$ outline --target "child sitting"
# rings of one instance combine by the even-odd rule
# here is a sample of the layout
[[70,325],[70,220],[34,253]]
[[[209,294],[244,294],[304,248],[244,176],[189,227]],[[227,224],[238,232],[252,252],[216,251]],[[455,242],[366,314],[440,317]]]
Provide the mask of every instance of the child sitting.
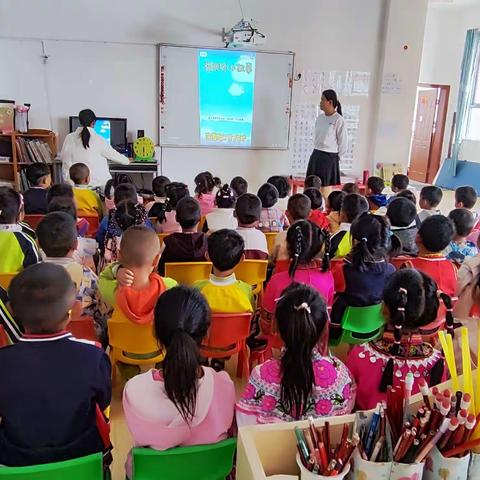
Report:
[[280,359],[271,359],[253,369],[248,384],[236,406],[236,417],[238,426],[290,421],[305,420],[310,416],[317,417],[343,415],[350,413],[354,407],[356,392],[355,381],[346,366],[337,358],[328,354],[328,316],[326,304],[319,293],[310,286],[293,283],[282,294],[278,301],[276,312],[276,320],[280,336],[285,344],[285,348]]
[[474,210],[477,200],[477,194],[474,188],[470,186],[464,186],[458,187],[455,191],[455,208],[465,208],[471,211],[474,217],[474,229],[477,230],[480,228],[480,218],[478,213]]
[[387,196],[382,193],[385,187],[384,179],[374,176],[370,176],[367,181],[366,195],[369,205],[370,211],[376,211],[383,207],[386,207],[387,203]]
[[330,245],[330,257],[332,258],[336,257],[341,258],[345,257],[350,251],[352,247],[352,240],[349,233],[352,222],[361,214],[368,211],[369,208],[367,200],[363,196],[356,194],[348,194],[343,197],[340,214],[340,218],[341,222],[340,227],[336,233],[332,235]]
[[357,184],[352,182],[346,182],[342,187],[342,192],[345,192],[345,194],[352,194],[350,193],[360,194],[360,192],[359,188]]
[[163,233],[168,234],[176,232],[181,232],[181,227],[176,218],[176,210],[178,202],[182,199],[190,196],[187,185],[179,182],[171,182],[165,186],[167,202],[155,202],[150,209],[149,216],[156,218],[156,223],[155,228],[158,233]]
[[333,274],[329,271],[330,266],[328,254],[324,255],[320,267],[316,261],[316,257],[323,251],[328,251],[329,243],[329,234],[308,220],[299,220],[291,225],[287,233],[286,243],[290,260],[288,271],[282,271],[273,275],[270,280],[263,295],[261,329],[263,333],[270,333],[273,319],[275,315],[275,308],[277,300],[288,285],[294,282],[310,285],[320,293],[327,304],[332,305],[334,290]]
[[29,235],[23,231],[22,227],[18,222],[20,214],[22,198],[19,193],[8,187],[0,187],[0,273],[15,273],[39,261],[39,253],[34,239]]
[[[311,202],[308,196],[304,194],[294,194],[289,199],[287,211],[287,216],[291,224],[299,220],[305,220],[309,218],[311,211]],[[278,234],[275,239],[273,253],[270,259],[271,263],[276,263],[280,261],[289,261],[291,257],[288,249],[287,240],[287,231],[283,231]]]
[[214,177],[210,172],[206,171],[201,173],[196,176],[194,180],[196,197],[200,205],[201,209],[201,214],[203,218],[215,208],[215,195],[213,191],[215,187],[220,187],[222,183],[218,177]]
[[[353,347],[348,355],[346,363],[357,383],[357,397],[356,408],[363,410],[373,409],[378,402],[387,400],[387,386],[400,387],[408,372],[412,372],[414,376],[413,394],[419,393],[419,379],[425,379],[430,387],[445,380],[444,362],[442,353],[423,341],[418,332],[419,327],[426,325],[435,320],[439,306],[436,283],[428,276],[413,269],[398,270],[387,280],[383,297],[383,313],[387,321],[387,328],[381,339]],[[453,332],[453,315],[447,309],[447,330]],[[451,301],[445,294],[441,294],[443,302],[451,309]]]
[[261,201],[255,194],[246,193],[238,198],[235,207],[235,214],[238,221],[237,233],[243,238],[245,245],[245,249],[244,253],[246,259],[255,259],[264,260],[268,259],[268,249],[265,234],[256,228],[259,223],[261,212]]
[[409,178],[407,175],[401,174],[394,174],[391,180],[391,188],[392,192],[396,194],[404,190],[407,190],[409,186]]
[[70,178],[74,183],[73,192],[78,213],[81,215],[97,215],[101,221],[103,214],[103,207],[99,195],[89,187],[90,179],[90,171],[87,165],[80,163],[76,163],[71,166],[69,170]]
[[186,197],[178,202],[176,210],[176,218],[182,229],[182,233],[172,233],[164,238],[164,249],[161,255],[158,270],[161,276],[165,274],[165,263],[172,262],[186,262],[205,261],[205,254],[207,250],[207,240],[206,235],[202,232],[198,232],[198,225],[201,217],[200,206],[197,200],[191,197]]
[[43,163],[33,163],[26,168],[26,177],[31,186],[30,188],[23,193],[25,213],[28,214],[45,214],[47,211],[47,192],[52,182],[51,174],[49,166]]
[[[152,369],[133,378],[126,383],[123,396],[123,408],[127,425],[133,438],[134,446],[142,447],[146,445],[156,450],[163,450],[179,446],[216,443],[227,438],[233,419],[235,396],[234,385],[227,372],[216,372],[212,369],[201,364],[199,346],[206,335],[210,324],[210,312],[205,300],[196,290],[181,286],[174,288],[166,292],[158,299],[154,314],[154,333],[158,341],[166,350],[164,361],[159,369]],[[131,455],[127,461],[127,474],[131,479]]]
[[322,183],[321,178],[316,175],[308,175],[305,180],[304,183],[304,189],[311,188],[315,188],[319,190],[322,188]]
[[23,327],[17,323],[7,306],[10,304],[7,291],[0,285],[0,324],[3,328],[7,337],[7,340],[11,343],[17,343],[23,335]]
[[343,267],[343,272],[345,283],[345,291],[337,293],[331,312],[331,327],[330,334],[331,338],[338,338],[341,333],[341,322],[345,311],[348,306],[366,306],[380,303],[383,296],[383,289],[386,281],[395,271],[395,267],[389,263],[387,259],[390,242],[388,220],[384,217],[363,212],[351,225],[350,233],[352,237],[353,245],[352,249],[345,259]]
[[341,221],[340,218],[341,205],[346,194],[345,192],[338,190],[334,190],[328,195],[326,209],[328,213],[327,217],[330,226],[329,230],[333,236],[340,228]]
[[419,207],[420,205],[421,211],[417,214],[421,223],[427,218],[431,216],[440,214],[440,212],[437,208],[441,201],[443,196],[443,192],[440,188],[433,186],[426,186],[421,189],[420,194]]
[[455,295],[457,280],[457,268],[445,256],[443,252],[447,248],[455,233],[453,222],[443,215],[433,215],[425,220],[419,229],[416,241],[419,252],[417,257],[401,256],[392,259],[392,262],[398,269],[406,264],[430,276],[438,285],[441,290],[451,297]]
[[150,212],[151,208],[157,204],[158,204],[158,209],[161,210],[166,211],[166,205],[168,201],[166,190],[166,188],[171,182],[169,178],[165,176],[158,176],[153,179],[152,184],[152,188],[154,195],[154,200],[146,204],[145,208],[149,216],[153,216],[157,217],[159,215],[154,211],[151,215]]
[[323,212],[323,197],[321,191],[317,189],[313,188],[309,188],[304,190],[303,194],[310,199],[311,205],[311,210],[308,219],[314,223],[320,228],[325,230],[329,230],[330,225],[328,220],[326,216]]
[[231,188],[226,183],[222,188],[217,191],[215,202],[217,208],[206,215],[206,219],[203,228],[203,232],[211,232],[225,228],[235,230],[238,226],[238,222],[234,215],[234,208],[236,200],[235,196]]
[[287,177],[283,176],[271,176],[266,182],[274,186],[275,186],[278,192],[278,200],[276,206],[280,211],[285,212],[287,208],[289,196],[291,191],[291,186],[289,182]]
[[0,349],[0,384],[9,386],[0,390],[0,398],[2,421],[0,425],[0,464],[7,466],[35,465],[72,459],[103,451],[104,445],[96,424],[96,409],[104,410],[111,402],[111,370],[109,358],[102,350],[84,340],[77,340],[65,330],[69,320],[69,313],[75,302],[75,286],[65,269],[57,265],[42,263],[30,267],[17,275],[10,284],[9,295],[12,309],[16,319],[25,327],[25,335],[17,344]]
[[448,217],[453,221],[455,228],[455,233],[453,238],[445,250],[444,253],[447,258],[459,265],[463,263],[468,258],[478,255],[478,250],[475,244],[467,240],[467,238],[473,230],[475,220],[471,211],[465,208],[456,208],[449,213]]
[[266,182],[259,188],[257,195],[260,199],[262,203],[262,208],[259,225],[259,229],[265,232],[280,232],[284,230],[284,228],[288,227],[288,220],[282,210],[275,206],[278,201],[278,192],[275,186]]
[[418,231],[416,219],[417,214],[415,205],[408,199],[404,197],[393,197],[393,200],[388,204],[386,215],[390,221],[392,234],[396,236],[400,241],[401,247],[399,254],[416,254],[418,250],[416,243],[416,238]]
[[237,176],[232,179],[230,186],[232,190],[235,197],[235,198],[239,198],[242,195],[248,192],[248,182],[244,178],[240,176]]

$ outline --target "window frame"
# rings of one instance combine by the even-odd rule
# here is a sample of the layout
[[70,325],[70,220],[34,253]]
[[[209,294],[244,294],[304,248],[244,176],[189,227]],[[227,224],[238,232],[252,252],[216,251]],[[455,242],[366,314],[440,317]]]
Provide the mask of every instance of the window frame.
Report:
[[479,97],[480,95],[480,56],[476,63],[474,79],[473,86],[474,95],[472,97],[472,102],[469,106],[468,113],[468,120],[466,132],[466,140],[476,141],[480,141],[480,129],[477,137],[473,137],[470,133],[470,127],[472,116],[473,110],[478,108],[480,113],[480,98],[475,99],[475,95],[479,90]]

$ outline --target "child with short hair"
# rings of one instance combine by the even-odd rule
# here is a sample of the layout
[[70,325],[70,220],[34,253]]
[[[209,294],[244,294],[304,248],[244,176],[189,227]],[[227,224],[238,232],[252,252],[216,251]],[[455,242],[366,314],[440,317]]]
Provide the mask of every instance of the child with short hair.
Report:
[[396,194],[404,190],[408,189],[409,185],[409,178],[407,175],[401,174],[394,174],[391,180],[391,190]]
[[341,258],[345,257],[350,251],[352,247],[352,240],[349,234],[352,222],[361,214],[368,211],[369,205],[365,197],[358,194],[348,194],[344,196],[341,204],[340,217],[341,222],[338,231],[332,235],[330,245],[330,257],[332,258],[336,257]]
[[248,383],[236,407],[237,425],[242,426],[247,425],[304,420],[311,416],[315,417],[345,415],[353,410],[357,388],[354,379],[346,366],[337,358],[328,353],[328,315],[326,303],[315,289],[308,285],[293,283],[280,295],[276,309],[276,316],[279,335],[286,345],[280,359],[271,359],[253,369]]
[[168,234],[182,231],[180,224],[176,221],[176,210],[178,202],[182,199],[190,196],[189,190],[186,184],[179,182],[170,182],[165,186],[166,202],[155,202],[150,209],[149,216],[157,218],[155,228],[158,233],[163,233]]
[[17,344],[0,349],[0,384],[9,386],[0,390],[2,418],[0,425],[0,464],[7,466],[19,466],[36,465],[73,459],[103,451],[104,445],[96,423],[96,408],[103,410],[109,406],[111,397],[111,368],[109,359],[103,350],[84,340],[77,340],[65,330],[69,320],[69,313],[75,302],[75,286],[65,268],[48,263],[41,263],[32,266],[19,273],[13,280],[9,289],[10,302],[15,318],[25,327],[25,334]]
[[202,217],[206,216],[209,213],[215,208],[215,195],[213,191],[215,187],[220,187],[222,184],[221,180],[217,177],[213,177],[213,176],[208,170],[197,175],[194,180],[195,186],[195,191],[196,197],[200,205],[201,209]]
[[476,191],[473,187],[469,186],[458,187],[455,191],[455,208],[465,208],[471,211],[474,217],[474,229],[476,230],[480,228],[480,217],[478,213],[474,210],[477,200],[477,195]]
[[151,208],[157,204],[160,210],[163,210],[166,205],[168,201],[167,195],[166,188],[171,182],[169,178],[165,176],[158,176],[153,179],[152,184],[152,188],[154,195],[154,200],[146,204],[145,208],[149,216],[158,216],[156,215],[150,215]]
[[326,216],[323,212],[323,197],[321,191],[317,189],[313,188],[309,188],[304,190],[303,194],[310,199],[311,205],[311,210],[308,219],[314,223],[320,228],[327,230],[329,230],[330,226],[329,222]]
[[340,190],[334,190],[328,195],[326,209],[328,213],[327,218],[329,222],[330,227],[329,229],[332,235],[336,233],[340,228],[341,221],[340,216],[341,206],[346,193]]
[[205,232],[211,232],[225,228],[234,230],[239,226],[234,214],[234,209],[236,198],[231,188],[226,183],[222,188],[217,191],[215,202],[217,208],[206,215],[203,230]]
[[453,238],[444,251],[445,257],[459,265],[463,263],[468,258],[476,256],[479,253],[477,247],[474,243],[467,240],[467,238],[472,231],[475,223],[474,217],[471,211],[465,208],[456,208],[449,213],[448,217],[453,221],[455,228],[455,233]]
[[289,225],[288,220],[283,211],[279,209],[276,205],[278,201],[278,191],[274,185],[265,182],[259,189],[257,195],[260,199],[262,204],[262,208],[259,225],[259,229],[263,232],[281,232]]
[[238,198],[235,207],[235,213],[238,223],[237,233],[243,238],[245,245],[245,250],[244,254],[246,259],[255,259],[264,260],[268,259],[268,252],[267,241],[265,235],[261,230],[257,229],[259,223],[262,208],[260,199],[255,194],[246,193]]
[[322,187],[322,182],[321,178],[316,175],[309,175],[305,178],[304,185],[304,189],[311,188],[321,189]]
[[360,192],[359,188],[357,184],[353,182],[346,182],[342,187],[342,191],[346,193],[347,194],[353,193],[360,194]]
[[385,187],[385,183],[383,179],[376,176],[372,176],[367,179],[366,197],[368,201],[369,205],[371,211],[376,211],[383,207],[386,207],[387,203],[387,196],[382,193]]
[[416,219],[417,214],[415,205],[408,199],[404,197],[394,197],[388,206],[386,215],[390,221],[392,234],[399,239],[401,246],[399,250],[400,255],[416,254],[418,252],[418,248],[416,244],[416,238],[418,231]]
[[435,186],[426,186],[421,189],[420,194],[419,207],[420,205],[421,210],[418,215],[420,222],[422,222],[432,215],[437,215],[441,213],[437,208],[441,201],[443,196],[443,193],[441,189]]
[[48,165],[38,162],[27,166],[26,171],[26,177],[31,186],[30,188],[23,193],[25,213],[28,214],[45,214],[47,210],[47,193],[52,183],[51,171]]
[[97,215],[101,221],[103,214],[103,206],[98,194],[89,187],[90,179],[90,171],[87,165],[82,163],[75,163],[70,167],[69,171],[70,179],[74,182],[73,192],[78,213],[81,215]]
[[334,283],[333,276],[330,270],[330,265],[328,253],[322,256],[321,267],[316,260],[322,251],[329,251],[329,236],[327,232],[308,220],[299,220],[291,225],[287,233],[286,241],[290,264],[288,270],[274,273],[267,285],[263,296],[261,316],[261,331],[266,334],[270,333],[275,314],[276,301],[288,285],[294,282],[310,285],[320,293],[327,304],[332,305],[334,290]]
[[191,197],[185,197],[178,202],[176,209],[176,219],[182,228],[182,232],[178,232],[172,233],[164,238],[164,249],[161,255],[158,267],[158,272],[163,276],[165,272],[165,264],[169,262],[188,262],[205,261],[205,254],[207,250],[207,239],[205,233],[197,231],[201,216],[200,206],[197,200]]
[[22,226],[18,223],[21,209],[22,201],[21,195],[9,187],[0,187],[0,273],[15,273],[39,261],[39,253],[35,241],[31,236],[24,232]]
[[291,186],[286,176],[280,176],[271,176],[266,182],[273,185],[277,188],[278,194],[277,208],[284,212],[287,208],[288,200],[291,190]]
[[242,195],[248,192],[248,184],[247,180],[240,176],[237,176],[232,179],[230,186],[234,194],[236,199],[238,198]]
[[[387,386],[400,387],[408,372],[414,372],[414,382],[412,394],[418,393],[420,380],[425,379],[430,387],[442,382],[446,377],[443,355],[430,344],[423,341],[417,329],[434,321],[437,316],[439,305],[436,282],[422,272],[407,268],[395,272],[387,281],[383,296],[383,313],[387,321],[387,327],[382,338],[368,343],[354,346],[348,355],[346,363],[357,384],[357,396],[356,407],[361,410],[373,409],[377,403],[387,399]],[[447,331],[453,333],[453,317],[451,311],[451,299],[444,294],[440,295],[447,308]]]

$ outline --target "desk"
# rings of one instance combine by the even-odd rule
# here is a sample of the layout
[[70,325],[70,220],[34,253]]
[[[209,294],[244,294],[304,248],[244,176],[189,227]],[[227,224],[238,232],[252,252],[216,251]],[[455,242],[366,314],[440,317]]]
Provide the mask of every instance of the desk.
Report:
[[[296,194],[299,188],[304,188],[305,177],[299,177],[289,176],[288,181],[291,186],[292,190],[292,195]],[[350,181],[354,181],[357,185],[362,195],[365,195],[366,187],[366,182],[369,176],[369,171],[364,169],[363,174],[363,184],[356,180],[352,178],[347,179]],[[343,184],[331,186],[331,190],[340,190]]]
[[123,173],[131,176],[136,187],[139,188],[151,190],[152,188],[152,181],[158,174],[158,168],[159,164],[156,162],[132,162],[131,164],[125,165],[114,163],[109,163],[109,168],[112,175]]

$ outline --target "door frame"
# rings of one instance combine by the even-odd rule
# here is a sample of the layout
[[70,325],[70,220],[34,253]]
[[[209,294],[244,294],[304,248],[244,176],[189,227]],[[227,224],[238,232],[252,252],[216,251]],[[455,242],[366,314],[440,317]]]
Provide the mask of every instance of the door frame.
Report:
[[429,88],[433,88],[437,89],[437,99],[436,112],[434,122],[434,131],[432,135],[429,152],[427,172],[426,183],[432,184],[440,168],[441,162],[441,157],[444,139],[446,124],[448,105],[450,93],[450,85],[426,83],[418,83],[418,87]]

